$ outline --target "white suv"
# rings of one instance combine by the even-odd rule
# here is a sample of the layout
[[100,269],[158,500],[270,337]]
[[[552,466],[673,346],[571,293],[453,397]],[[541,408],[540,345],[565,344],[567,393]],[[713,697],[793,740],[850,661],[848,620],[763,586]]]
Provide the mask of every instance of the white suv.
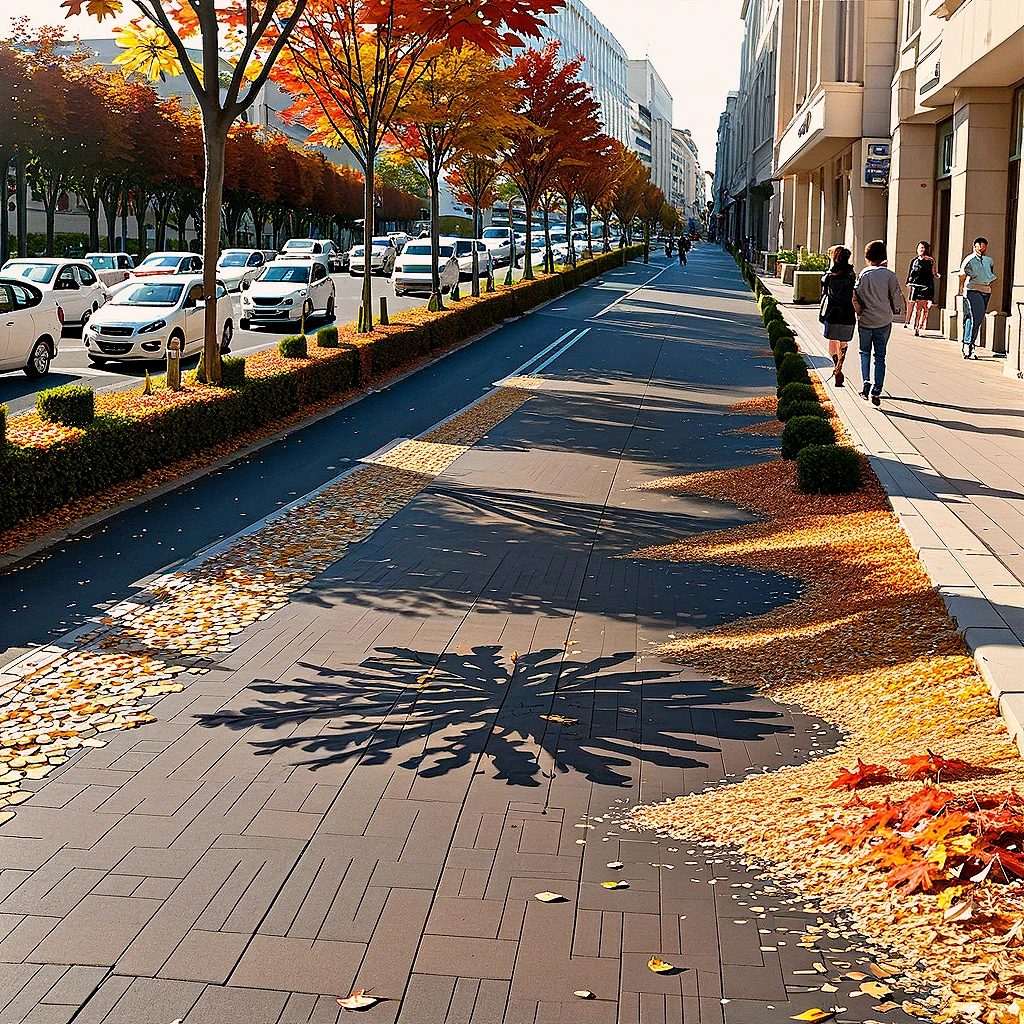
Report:
[[323,310],[329,322],[334,319],[336,295],[335,283],[330,278],[328,260],[325,254],[306,258],[291,257],[279,259],[269,263],[251,283],[243,284],[240,327],[245,330],[257,324],[278,323],[299,323],[304,316]]

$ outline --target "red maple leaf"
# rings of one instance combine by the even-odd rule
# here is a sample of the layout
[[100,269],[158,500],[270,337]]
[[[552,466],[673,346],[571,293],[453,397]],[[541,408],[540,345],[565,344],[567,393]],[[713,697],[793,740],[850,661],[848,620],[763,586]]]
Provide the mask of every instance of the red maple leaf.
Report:
[[933,881],[932,874],[938,870],[935,864],[927,860],[921,859],[893,869],[888,878],[888,887],[900,886],[907,895],[920,888],[924,892],[932,887]]
[[860,787],[883,782],[891,781],[892,777],[887,767],[883,765],[870,764],[863,762],[858,756],[856,767],[852,769],[843,769],[839,776],[831,783],[830,788],[840,788],[854,790]]
[[909,775],[914,778],[933,778],[938,779],[941,774],[955,774],[970,768],[970,764],[964,760],[955,758],[948,759],[929,750],[926,755],[916,755],[909,758],[900,759],[900,763],[907,766]]

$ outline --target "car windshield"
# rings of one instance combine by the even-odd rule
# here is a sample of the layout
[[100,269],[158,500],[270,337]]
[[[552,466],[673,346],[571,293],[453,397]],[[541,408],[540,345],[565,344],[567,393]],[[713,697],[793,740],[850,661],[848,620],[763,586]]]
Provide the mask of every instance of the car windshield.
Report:
[[312,240],[293,240],[286,243],[284,248],[287,250],[305,250],[312,249],[316,243]]
[[116,294],[111,301],[111,305],[152,306],[171,306],[176,305],[180,298],[185,285],[180,283],[154,283],[152,284],[142,284],[136,287],[126,289]]
[[391,247],[390,242],[386,241],[374,241],[371,246],[375,249],[386,249]]
[[455,243],[456,255],[467,255],[472,253],[472,243],[467,241],[462,241]]
[[224,253],[218,262],[218,266],[223,267],[240,267],[245,266],[250,255],[245,252],[239,252],[237,253]]
[[482,237],[485,238],[508,238],[508,233],[507,229],[489,228],[484,230]]
[[140,266],[145,268],[162,267],[172,268],[177,267],[181,258],[175,255],[160,256],[152,255],[145,258]]
[[295,284],[309,283],[310,267],[303,265],[290,265],[284,264],[269,266],[261,277],[263,282],[281,282]]
[[9,273],[37,283],[49,283],[53,277],[57,267],[53,265],[22,263],[12,263],[3,268],[5,273]]
[[114,257],[101,255],[86,257],[87,262],[96,270],[109,270],[116,269]]

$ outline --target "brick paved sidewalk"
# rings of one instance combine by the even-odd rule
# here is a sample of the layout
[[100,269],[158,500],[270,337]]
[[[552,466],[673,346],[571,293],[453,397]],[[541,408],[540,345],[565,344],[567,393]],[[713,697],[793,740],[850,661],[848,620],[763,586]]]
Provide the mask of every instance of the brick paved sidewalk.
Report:
[[[623,830],[616,821],[625,808],[813,757],[837,739],[821,722],[644,653],[671,635],[773,607],[796,594],[793,580],[736,569],[631,561],[629,551],[742,521],[740,514],[708,501],[634,489],[660,476],[745,464],[772,439],[722,434],[739,423],[728,404],[771,389],[773,376],[753,303],[725,256],[702,247],[685,270],[676,268],[587,323],[590,331],[546,369],[532,396],[376,531],[276,612],[234,639],[234,651],[152,707],[157,721],[72,758],[0,830],[0,1020],[14,1024],[239,1024],[337,1021],[335,997],[366,986],[384,999],[365,1018],[409,1024],[723,1024],[770,1024],[835,999],[818,990],[823,976],[867,964],[869,954],[808,902],[723,852]],[[862,998],[838,1018],[858,1022],[875,1014]],[[828,945],[799,943],[806,926],[819,928]],[[652,954],[676,965],[667,975],[647,969]],[[534,898],[546,889],[565,897],[551,904]],[[909,1021],[897,1008],[885,1020]]]

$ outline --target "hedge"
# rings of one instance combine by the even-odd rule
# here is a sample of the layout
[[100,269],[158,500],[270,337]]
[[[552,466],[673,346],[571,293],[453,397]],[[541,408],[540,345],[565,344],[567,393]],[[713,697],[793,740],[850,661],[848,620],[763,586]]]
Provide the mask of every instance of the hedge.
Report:
[[785,356],[791,353],[797,353],[799,350],[795,341],[792,337],[785,336],[778,338],[773,347],[773,358],[777,369],[779,368]]
[[92,388],[84,385],[68,384],[39,392],[36,397],[36,410],[41,420],[71,426],[84,426],[92,422],[95,416],[95,395]]
[[305,335],[298,335],[284,337],[279,340],[277,348],[280,355],[285,358],[292,359],[305,359],[308,355],[307,339]]
[[808,445],[827,445],[836,443],[836,436],[830,422],[816,415],[799,415],[791,418],[787,421],[781,437],[782,441],[782,458],[787,459],[795,459],[801,450]]
[[798,488],[805,493],[830,495],[853,492],[861,483],[861,458],[854,449],[834,444],[810,444],[802,448],[796,457]]
[[810,385],[810,378],[806,364],[799,353],[787,352],[778,367],[777,372],[778,384],[780,388],[795,381]]
[[318,347],[325,348],[335,348],[339,347],[339,334],[337,326],[332,325],[318,329],[316,336],[316,343]]
[[799,401],[818,401],[817,393],[811,383],[797,382],[792,382],[780,388],[778,394],[779,405]]
[[796,416],[817,416],[828,419],[830,415],[817,400],[812,401],[804,400],[795,402],[779,403],[777,417],[781,422],[786,422]]
[[[245,381],[245,357],[239,356],[235,357],[226,355],[221,357],[221,386],[228,387],[239,386]],[[206,383],[205,360],[202,355],[195,371],[195,380],[200,383]]]
[[[338,348],[316,346],[316,358],[281,360],[272,349],[252,354],[236,386],[192,391],[180,403],[159,405],[160,392],[139,412],[140,397],[137,392],[105,397],[104,412],[82,429],[65,430],[62,440],[15,443],[20,416],[8,423],[8,443],[0,443],[0,530],[205,450],[231,438],[292,415],[305,407],[331,398],[399,365],[490,328],[643,253],[639,245],[601,255],[564,271],[460,302],[457,306],[434,315],[418,309],[394,316],[391,325],[360,336],[348,325],[341,330],[351,341],[339,341]],[[36,429],[29,423],[21,433]]]
[[0,404],[0,444],[3,444],[6,438],[8,407],[6,404]]

